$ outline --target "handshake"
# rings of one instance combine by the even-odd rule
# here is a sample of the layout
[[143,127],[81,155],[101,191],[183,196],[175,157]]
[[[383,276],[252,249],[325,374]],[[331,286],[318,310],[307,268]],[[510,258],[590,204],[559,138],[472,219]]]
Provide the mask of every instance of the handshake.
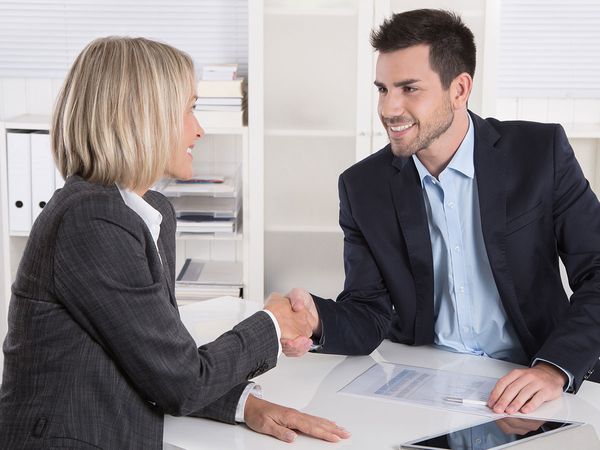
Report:
[[321,332],[321,326],[319,316],[312,296],[306,291],[298,288],[293,288],[286,296],[276,293],[272,293],[266,300],[264,309],[270,311],[275,317],[279,325],[281,332],[281,342],[283,353],[287,356],[301,356],[309,350],[312,344],[311,337],[320,338]]

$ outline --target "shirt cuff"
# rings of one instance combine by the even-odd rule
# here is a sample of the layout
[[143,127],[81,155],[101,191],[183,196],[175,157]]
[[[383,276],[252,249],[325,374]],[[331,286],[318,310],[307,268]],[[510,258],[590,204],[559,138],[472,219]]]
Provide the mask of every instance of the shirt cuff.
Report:
[[567,377],[568,381],[563,388],[564,393],[565,392],[569,392],[572,390],[573,386],[573,382],[574,378],[572,374],[558,365],[550,361],[540,358],[536,358],[531,365],[531,367],[535,366],[538,362],[544,362],[553,366],[557,368],[563,372]]
[[245,388],[240,397],[238,401],[235,414],[235,421],[240,423],[244,423],[246,421],[244,419],[245,405],[249,395],[253,395],[258,398],[262,398],[262,390],[260,386],[252,382],[250,382]]
[[281,332],[280,327],[276,318],[274,314],[268,310],[261,310],[264,312],[270,317],[274,325],[276,330],[278,347],[278,353],[277,355],[278,359],[281,355],[282,351],[281,341],[280,343],[281,336]]

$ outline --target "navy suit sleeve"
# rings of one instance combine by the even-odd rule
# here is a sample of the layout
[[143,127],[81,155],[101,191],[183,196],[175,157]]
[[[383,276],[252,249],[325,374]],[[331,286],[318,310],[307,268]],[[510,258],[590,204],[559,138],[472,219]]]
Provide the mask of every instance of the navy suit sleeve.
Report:
[[570,371],[574,378],[574,391],[578,390],[583,380],[589,376],[600,355],[600,205],[597,198],[591,189],[580,168],[562,127],[557,126],[555,132],[554,159],[554,195],[553,208],[554,228],[559,254],[566,268],[573,294],[570,299],[571,303],[563,320],[550,335],[535,356],[550,361]]
[[314,296],[322,325],[321,352],[353,355],[371,353],[387,335],[391,322],[391,304],[388,292],[375,260],[361,231],[352,216],[350,201],[342,174],[339,180],[340,214],[339,222],[344,234],[344,264],[346,277],[344,289],[335,302]]

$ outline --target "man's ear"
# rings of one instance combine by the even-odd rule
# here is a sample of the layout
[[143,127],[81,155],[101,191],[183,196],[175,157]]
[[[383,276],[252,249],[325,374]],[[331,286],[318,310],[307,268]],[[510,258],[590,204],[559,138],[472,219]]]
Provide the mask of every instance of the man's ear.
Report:
[[461,109],[466,108],[467,103],[472,89],[473,81],[471,76],[467,73],[463,72],[456,77],[452,82],[450,88],[451,94],[451,98],[453,105],[454,109]]

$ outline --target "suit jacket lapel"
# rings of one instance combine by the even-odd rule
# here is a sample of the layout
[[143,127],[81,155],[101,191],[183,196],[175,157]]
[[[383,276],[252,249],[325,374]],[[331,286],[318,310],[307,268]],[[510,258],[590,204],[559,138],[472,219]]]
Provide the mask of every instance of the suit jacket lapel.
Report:
[[417,171],[412,160],[395,157],[392,163],[399,171],[390,181],[391,190],[397,218],[405,241],[410,264],[415,282],[415,286],[417,299],[415,325],[415,345],[432,343],[434,338],[433,313],[433,268],[431,242],[421,185]]
[[478,116],[472,114],[475,131],[474,162],[479,196],[479,204],[483,237],[492,272],[500,295],[501,300],[508,317],[520,337],[525,351],[531,355],[534,351],[534,338],[528,331],[519,308],[515,288],[506,258],[506,229],[507,215],[506,168],[505,154],[501,149],[494,147],[500,136],[494,128]]

